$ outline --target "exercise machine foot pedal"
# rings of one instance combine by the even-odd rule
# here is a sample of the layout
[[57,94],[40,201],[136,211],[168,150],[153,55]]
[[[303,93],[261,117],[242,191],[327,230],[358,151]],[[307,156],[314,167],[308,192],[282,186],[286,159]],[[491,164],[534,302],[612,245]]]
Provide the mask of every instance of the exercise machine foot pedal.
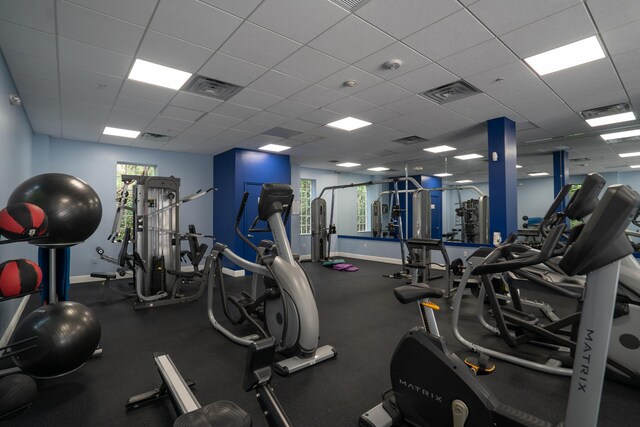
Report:
[[275,371],[280,375],[285,376],[303,369],[314,365],[323,361],[337,357],[337,352],[333,346],[326,345],[317,348],[314,355],[308,358],[303,358],[295,356],[275,363],[274,366]]

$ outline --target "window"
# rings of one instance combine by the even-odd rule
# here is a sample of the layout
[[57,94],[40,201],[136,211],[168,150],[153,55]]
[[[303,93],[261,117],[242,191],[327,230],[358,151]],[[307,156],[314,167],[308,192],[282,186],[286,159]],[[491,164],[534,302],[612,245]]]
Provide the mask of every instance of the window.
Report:
[[367,230],[367,186],[357,186],[357,203],[356,226],[356,232],[362,232]]
[[[570,201],[576,191],[581,190],[579,189],[583,186],[580,184],[572,184],[571,189],[569,190],[567,202],[567,204],[569,199]],[[583,222],[582,221],[578,219],[576,220],[570,220],[570,227],[572,228],[577,226],[581,224]]]
[[121,221],[119,225],[119,230],[116,240],[121,241],[124,236],[125,229],[130,227],[132,234],[131,238],[134,238],[133,216],[133,204],[134,194],[130,194],[133,189],[130,185],[128,195],[123,195],[124,188],[124,184],[121,179],[122,175],[131,175],[156,176],[156,166],[152,165],[148,165],[124,163],[118,162],[116,172],[116,190],[117,188],[116,198],[120,207],[120,201],[123,196],[126,197],[126,202],[125,206],[130,209],[125,208],[122,212]]
[[311,202],[313,198],[313,181],[310,179],[300,179],[300,235],[307,235],[311,234]]

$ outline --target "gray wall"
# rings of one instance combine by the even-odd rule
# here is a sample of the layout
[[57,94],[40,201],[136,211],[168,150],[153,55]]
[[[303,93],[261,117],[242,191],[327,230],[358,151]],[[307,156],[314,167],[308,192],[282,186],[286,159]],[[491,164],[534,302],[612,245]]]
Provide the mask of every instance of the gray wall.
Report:
[[[100,260],[94,248],[101,245],[108,254],[115,255],[120,247],[116,244],[111,244],[108,240],[116,210],[116,166],[118,162],[149,164],[157,165],[157,174],[163,176],[174,176],[181,179],[180,196],[185,196],[198,190],[210,188],[213,184],[213,157],[131,147],[52,138],[42,135],[36,135],[33,152],[33,174],[53,172],[69,174],[85,180],[98,194],[102,202],[103,214],[100,226],[88,240],[71,249],[71,276],[86,275],[93,271],[113,271],[114,267]],[[213,226],[213,192],[205,196],[188,203],[180,207],[180,231],[187,231],[187,224],[195,224],[198,231],[204,234],[212,234]]]
[[[2,55],[0,53],[0,150],[1,154],[0,161],[0,208],[4,207],[7,200],[13,189],[30,175],[31,153],[33,137],[33,132],[30,124],[22,107],[11,106],[8,101],[9,94],[17,92]],[[7,328],[23,299],[15,299],[0,303],[0,347],[8,340]],[[10,259],[26,257],[37,260],[37,252],[34,246],[23,243],[0,246],[0,262]]]

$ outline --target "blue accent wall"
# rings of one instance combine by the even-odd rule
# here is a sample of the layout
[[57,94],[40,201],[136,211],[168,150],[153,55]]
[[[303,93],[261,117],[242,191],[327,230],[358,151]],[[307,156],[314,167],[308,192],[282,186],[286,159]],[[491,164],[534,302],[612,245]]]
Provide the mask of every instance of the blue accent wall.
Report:
[[[503,240],[511,233],[517,232],[518,228],[517,205],[517,182],[516,163],[517,151],[516,146],[515,123],[508,118],[502,117],[487,121],[488,131],[489,174],[490,218],[489,236],[491,240],[494,232],[500,232]],[[492,153],[497,153],[497,160],[493,162]]]
[[[554,191],[553,197],[558,194],[563,187],[569,182],[569,152],[565,150],[553,152],[553,169]],[[566,202],[566,200],[563,200],[558,207],[557,211],[564,211]]]

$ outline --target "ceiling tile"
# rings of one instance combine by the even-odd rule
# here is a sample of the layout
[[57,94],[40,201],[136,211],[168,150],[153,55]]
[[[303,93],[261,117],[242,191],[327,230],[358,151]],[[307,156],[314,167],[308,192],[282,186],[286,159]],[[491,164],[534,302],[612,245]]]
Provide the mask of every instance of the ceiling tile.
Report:
[[622,74],[640,69],[640,48],[635,50],[629,51],[612,56],[611,60],[614,64],[618,73]]
[[29,93],[46,97],[55,98],[59,98],[59,89],[57,80],[52,80],[33,77],[20,74],[12,74],[13,80],[21,95]]
[[11,51],[4,51],[4,56],[7,63],[12,74],[17,74],[51,80],[57,80],[58,76],[56,62],[34,57]]
[[494,36],[466,10],[461,10],[402,40],[407,45],[433,60],[438,60],[451,55],[488,40]]
[[56,97],[48,97],[36,94],[26,93],[20,95],[25,108],[29,112],[33,111],[34,113],[43,115],[48,114],[57,114],[59,117],[60,107],[60,100]]
[[293,120],[283,124],[282,127],[300,132],[307,132],[317,128],[319,125],[315,123],[298,119]]
[[164,108],[166,104],[152,101],[137,97],[131,97],[120,94],[115,101],[114,108],[138,112],[144,114],[151,116],[154,116],[160,113]]
[[144,27],[139,26],[65,1],[58,1],[57,14],[57,27],[59,36],[89,44],[95,46],[132,56],[136,51],[144,32]]
[[532,2],[528,1],[519,2],[516,6],[511,0],[480,0],[469,7],[470,11],[491,30],[496,34],[501,35],[561,11],[581,2],[581,0],[537,0]]
[[267,93],[247,88],[245,88],[227,102],[258,109],[265,109],[283,99],[282,97],[272,95]]
[[362,111],[368,110],[373,108],[376,106],[368,102],[362,100],[353,96],[349,96],[326,106],[325,108],[328,110],[333,111],[344,114],[348,116],[353,116]]
[[75,121],[94,120],[99,120],[105,123],[112,107],[93,104],[67,98],[61,98],[61,111],[63,120],[71,119]]
[[63,100],[67,99],[79,101],[107,107],[111,108],[115,102],[116,96],[116,92],[105,91],[98,89],[91,89],[70,85],[62,84],[61,89],[61,95]]
[[60,65],[60,79],[61,83],[73,85],[89,89],[99,89],[111,92],[118,92],[124,80],[122,77],[117,77],[72,67],[63,65]]
[[355,62],[393,43],[395,40],[382,32],[372,25],[353,15],[351,15],[346,18],[325,32],[309,43],[309,46],[349,63]]
[[171,100],[170,104],[180,107],[205,112],[209,112],[215,108],[223,102],[219,100],[212,98],[182,91],[181,91]]
[[[407,136],[414,135],[429,139],[446,132],[444,130],[421,121],[420,120],[405,116],[400,116],[400,117],[389,119],[378,124],[398,130]],[[398,148],[402,146],[397,143]],[[397,150],[395,145],[393,149]]]
[[205,62],[211,57],[213,51],[179,39],[156,32],[148,29],[143,39],[136,57],[148,61],[162,65],[193,73],[200,69]]
[[390,82],[383,82],[383,83],[358,92],[353,96],[376,105],[383,105],[412,95],[414,94]]
[[366,4],[355,12],[359,16],[396,38],[401,39],[459,10],[461,7],[455,0],[434,0],[427,2],[420,0],[404,0],[400,6],[395,0],[377,0]]
[[368,121],[372,123],[378,123],[392,118],[399,117],[401,114],[395,111],[382,107],[377,107],[372,109],[358,113],[358,118]]
[[493,91],[510,91],[523,96],[528,89],[534,93],[540,90],[546,89],[545,85],[536,74],[521,61],[518,61],[497,67],[491,70],[485,71],[466,78],[465,80],[473,85],[482,91],[492,95]]
[[639,44],[637,42],[640,36],[640,25],[636,20],[636,22],[619,27],[602,33],[602,37],[610,55],[615,55],[637,49]]
[[617,0],[613,2],[609,0],[587,0],[587,6],[593,17],[599,30],[602,32],[636,21],[640,20],[640,3],[636,0]]
[[144,130],[148,132],[157,133],[165,135],[174,136],[178,134],[191,126],[194,123],[191,121],[186,121],[160,115],[155,118]]
[[199,0],[222,10],[235,15],[244,19],[260,4],[262,0],[245,0],[241,1],[233,0]]
[[198,123],[202,122],[208,124],[220,127],[224,127],[229,128],[242,121],[244,119],[213,113],[209,113],[201,118]]
[[282,73],[272,70],[271,70],[252,83],[249,87],[254,90],[260,91],[284,98],[285,98],[301,90],[310,85],[310,83]]
[[134,1],[126,0],[111,0],[107,1],[101,0],[66,0],[68,1],[91,9],[138,25],[145,26],[148,24],[157,4],[158,0],[138,0]]
[[288,97],[293,100],[317,107],[322,107],[343,98],[348,95],[341,92],[336,91],[317,85],[312,85],[295,94]]
[[252,82],[257,78],[266,72],[268,68],[249,62],[218,52],[198,71],[198,74],[214,79],[231,83],[242,86],[246,86]]
[[260,112],[260,109],[252,108],[230,103],[228,102],[224,102],[212,111],[216,114],[220,114],[239,118],[246,119]]
[[54,0],[3,0],[0,4],[0,16],[4,20],[8,21],[38,30],[50,33],[55,35],[54,4]]
[[414,93],[418,93],[438,87],[459,80],[457,76],[446,70],[437,64],[434,63],[413,71],[391,80],[391,82],[408,90]]
[[194,122],[203,115],[203,112],[169,105],[162,111],[161,116],[192,122]]
[[167,103],[174,97],[177,92],[173,90],[128,79],[123,84],[120,94],[131,97],[137,97],[160,103]]
[[606,57],[571,69],[563,70],[541,77],[562,99],[575,99],[591,95],[604,94],[622,89],[619,79],[611,63]]
[[240,19],[223,11],[196,0],[183,0],[179,1],[161,1],[151,22],[150,28],[165,34],[214,50],[218,49],[222,44],[242,22]]
[[99,142],[102,143],[115,145],[126,146],[131,146],[133,143],[134,139],[127,138],[108,135],[101,135]]
[[317,109],[317,107],[301,103],[302,102],[293,101],[288,99],[284,99],[278,103],[271,106],[268,110],[276,113],[291,117],[297,117]]
[[4,52],[9,50],[30,55],[52,61],[56,60],[56,40],[54,35],[4,21],[1,21],[0,30],[0,46]]
[[[323,109],[318,109],[299,117],[300,119],[308,121],[322,125],[344,118],[342,114]],[[327,128],[329,133],[339,133],[338,129]],[[314,133],[318,133],[317,129]]]
[[[318,85],[337,91],[350,95],[383,82],[383,80],[378,77],[352,66],[350,66],[318,82]],[[344,81],[353,80],[357,82],[357,86],[351,87],[345,86]]]
[[59,37],[59,57],[60,63],[87,70],[112,75],[118,77],[124,77],[127,73],[132,62],[132,57],[97,47],[92,46],[69,39]]
[[633,89],[631,88],[636,88],[640,87],[640,70],[635,70],[630,72],[622,74],[620,76],[626,88]]
[[217,126],[213,124],[204,121],[201,119],[186,130],[190,132],[195,132],[208,135],[210,137],[217,135],[226,130],[229,126]]
[[511,62],[518,61],[518,58],[512,53],[497,39],[493,39],[471,48],[448,57],[438,62],[440,65],[455,74],[463,78],[507,64]]
[[571,99],[565,99],[565,101],[574,111],[578,112],[589,109],[626,102],[628,102],[628,98],[626,92],[621,88],[612,92],[608,92]]
[[[524,58],[550,50],[595,35],[596,31],[584,5],[580,4],[501,36],[501,40],[521,58]],[[567,25],[568,21],[572,25]]]
[[270,125],[273,127],[278,126],[290,120],[291,118],[286,116],[268,111],[262,111],[250,118],[251,121]]
[[[100,137],[103,130],[96,126],[96,123],[84,123],[86,122],[79,123],[75,120],[65,120],[62,124],[62,132],[64,138],[69,139],[83,141],[97,141]],[[102,122],[100,128],[105,124]]]
[[[431,61],[419,53],[400,42],[397,42],[355,63],[354,66],[386,80],[389,80],[429,64]],[[401,67],[395,70],[386,68],[382,65],[390,60],[401,60]]]
[[317,82],[348,66],[348,64],[311,48],[305,46],[288,57],[274,68],[276,70],[292,76],[300,78],[310,82]]
[[249,17],[250,21],[304,44],[308,42],[349,14],[347,11],[329,1],[305,0],[297,0],[293,2],[286,0],[266,0]]
[[251,62],[268,67],[272,67],[287,57],[302,46],[301,44],[270,31],[248,22],[244,22],[240,27],[224,44],[220,50],[220,52]]
[[233,129],[250,133],[255,134],[261,133],[268,130],[272,128],[273,126],[266,124],[257,122],[253,122],[249,119],[239,123],[233,126]]
[[446,108],[456,112],[479,122],[483,122],[490,119],[501,117],[506,117],[515,122],[523,122],[527,121],[523,117],[496,101],[484,94],[479,94],[445,104]]
[[107,122],[107,126],[141,131],[155,118],[155,114],[151,115],[136,111],[128,110],[117,108],[113,108]]

